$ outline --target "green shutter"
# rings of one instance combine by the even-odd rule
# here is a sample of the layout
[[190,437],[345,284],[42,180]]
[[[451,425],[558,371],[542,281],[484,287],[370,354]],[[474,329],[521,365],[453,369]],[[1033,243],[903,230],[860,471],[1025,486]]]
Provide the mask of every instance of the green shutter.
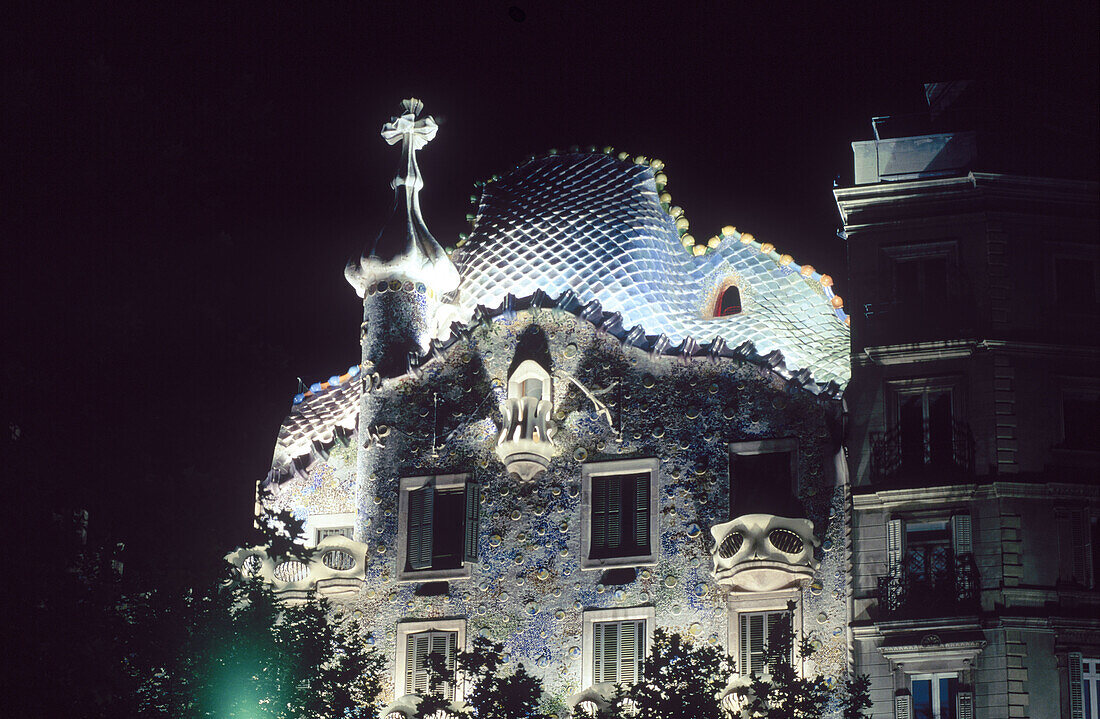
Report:
[[618,549],[622,544],[623,535],[622,528],[622,477],[617,475],[610,475],[605,477],[607,492],[607,542],[606,547],[610,550]]
[[592,557],[599,556],[607,547],[607,508],[608,502],[606,478],[597,476],[590,477],[591,485],[591,544],[590,553]]
[[408,541],[408,564],[413,569],[431,569],[432,561],[433,529],[434,511],[434,489],[430,484],[420,489],[409,492]]
[[740,613],[740,634],[741,658],[739,670],[742,674],[752,674],[761,675],[765,669],[765,661],[764,650],[766,639],[766,613]]
[[465,488],[465,515],[464,538],[464,562],[478,562],[478,557],[480,506],[480,485],[476,483],[466,483]]
[[635,475],[635,511],[634,542],[640,553],[649,553],[650,539],[650,477],[648,473]]

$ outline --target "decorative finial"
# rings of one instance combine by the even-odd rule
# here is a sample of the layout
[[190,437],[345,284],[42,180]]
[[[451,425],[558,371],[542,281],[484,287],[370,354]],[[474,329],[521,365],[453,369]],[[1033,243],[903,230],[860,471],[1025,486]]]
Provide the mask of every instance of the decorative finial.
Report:
[[418,193],[424,184],[417,162],[416,152],[426,146],[436,135],[439,127],[431,116],[418,117],[424,108],[420,99],[410,98],[402,101],[403,113],[383,125],[380,136],[390,145],[402,144],[402,167],[390,183],[395,190],[403,186],[405,198],[403,211],[399,204],[392,224],[388,225],[361,259],[349,262],[344,274],[360,296],[364,295],[367,286],[379,280],[406,279],[422,282],[441,294],[458,287],[459,275],[451,260],[427,228],[421,213]]

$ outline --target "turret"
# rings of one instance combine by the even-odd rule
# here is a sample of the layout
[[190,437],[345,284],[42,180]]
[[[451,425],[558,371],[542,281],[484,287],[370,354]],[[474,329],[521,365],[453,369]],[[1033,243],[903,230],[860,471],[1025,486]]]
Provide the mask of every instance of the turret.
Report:
[[364,301],[364,315],[362,329],[363,365],[368,374],[376,372],[384,377],[402,374],[407,368],[409,354],[424,352],[431,337],[433,315],[438,307],[440,296],[457,288],[460,274],[426,226],[420,209],[419,192],[424,185],[415,154],[435,137],[438,127],[431,115],[418,119],[424,103],[416,99],[403,100],[404,113],[382,126],[381,136],[391,145],[402,144],[402,165],[391,185],[395,192],[394,215],[360,258],[349,261],[345,269],[345,277]]

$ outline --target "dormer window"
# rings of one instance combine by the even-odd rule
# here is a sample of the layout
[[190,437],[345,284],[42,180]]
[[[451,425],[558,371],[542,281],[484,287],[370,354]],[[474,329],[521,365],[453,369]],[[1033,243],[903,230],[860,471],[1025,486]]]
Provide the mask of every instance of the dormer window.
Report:
[[714,317],[723,317],[735,315],[740,313],[742,309],[742,303],[739,288],[735,285],[729,285],[721,291],[715,306]]

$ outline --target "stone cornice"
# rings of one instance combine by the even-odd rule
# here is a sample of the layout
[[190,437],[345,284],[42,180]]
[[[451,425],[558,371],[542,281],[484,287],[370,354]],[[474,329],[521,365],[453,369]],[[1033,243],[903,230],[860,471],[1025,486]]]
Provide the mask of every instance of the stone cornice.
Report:
[[887,182],[835,189],[834,194],[841,217],[848,233],[879,225],[879,217],[860,218],[881,206],[888,206],[890,221],[909,214],[927,217],[931,213],[959,212],[966,209],[968,204],[980,200],[1004,203],[1027,203],[1059,206],[1061,212],[1073,208],[1096,216],[1098,184],[1094,182],[978,172],[972,172],[965,176],[896,182]]
[[919,488],[890,489],[853,495],[853,509],[858,510],[894,509],[915,505],[926,506],[933,505],[943,505],[974,500],[1001,498],[1034,499],[1065,499],[1100,498],[1100,487],[1088,485],[1052,482],[1036,483],[998,481],[979,485],[974,484]]

